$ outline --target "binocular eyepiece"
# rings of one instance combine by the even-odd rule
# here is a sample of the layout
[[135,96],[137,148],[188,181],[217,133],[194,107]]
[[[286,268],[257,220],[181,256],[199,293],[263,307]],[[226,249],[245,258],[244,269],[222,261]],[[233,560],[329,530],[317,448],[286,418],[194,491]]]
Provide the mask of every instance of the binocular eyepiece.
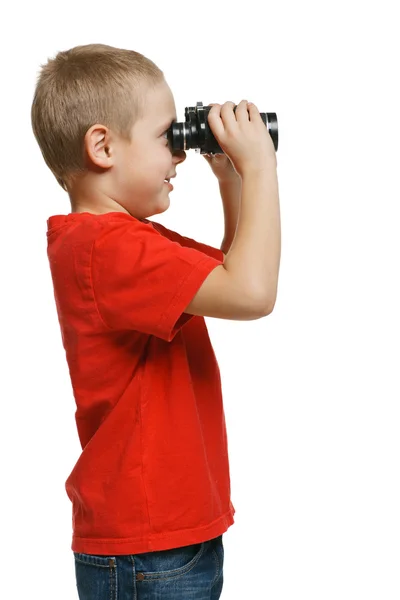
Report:
[[[203,106],[202,102],[197,102],[196,107],[185,107],[185,122],[173,122],[167,133],[167,137],[172,151],[194,149],[202,154],[210,153],[215,154],[222,154],[224,153],[213,134],[208,123],[208,114],[212,106]],[[276,152],[278,148],[278,126],[276,113],[259,113],[272,138]],[[235,105],[234,112],[237,109]]]

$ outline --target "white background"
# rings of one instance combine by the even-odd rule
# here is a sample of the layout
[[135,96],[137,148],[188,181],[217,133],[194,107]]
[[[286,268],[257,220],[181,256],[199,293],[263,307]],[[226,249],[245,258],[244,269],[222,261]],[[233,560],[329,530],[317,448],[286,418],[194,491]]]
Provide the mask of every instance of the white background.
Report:
[[[60,334],[46,252],[46,220],[50,215],[70,213],[69,199],[45,165],[31,130],[30,109],[38,68],[57,52],[79,44],[102,43],[133,49],[151,58],[163,71],[175,97],[178,119],[184,121],[184,107],[247,98],[263,112],[277,112],[279,128],[278,170],[282,226],[282,252],[278,297],[272,315],[249,323],[206,319],[221,369],[230,455],[235,524],[224,534],[225,555],[223,600],[249,599],[272,600],[398,600],[400,596],[399,377],[399,310],[400,96],[398,80],[400,47],[394,2],[226,2],[80,2],[52,3],[41,0],[3,7],[1,45],[1,309],[1,442],[2,448],[1,511],[2,597],[9,599],[77,600],[71,539],[71,505],[63,486],[81,451],[74,420],[75,404]],[[191,150],[178,171],[169,211],[153,218],[182,234],[219,247],[223,237],[223,214],[217,181],[203,157]]]

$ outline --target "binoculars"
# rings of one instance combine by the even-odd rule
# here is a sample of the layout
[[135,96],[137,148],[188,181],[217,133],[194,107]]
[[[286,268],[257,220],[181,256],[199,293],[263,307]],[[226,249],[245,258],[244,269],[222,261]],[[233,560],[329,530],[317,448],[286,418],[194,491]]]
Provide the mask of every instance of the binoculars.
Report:
[[[173,122],[167,133],[167,137],[171,150],[184,150],[193,149],[202,154],[222,154],[224,153],[213,134],[208,123],[208,114],[212,107],[210,106],[203,106],[202,102],[197,102],[196,107],[185,107],[185,122]],[[270,134],[274,144],[276,152],[278,148],[278,126],[276,113],[259,113]],[[237,109],[235,105],[234,112]]]

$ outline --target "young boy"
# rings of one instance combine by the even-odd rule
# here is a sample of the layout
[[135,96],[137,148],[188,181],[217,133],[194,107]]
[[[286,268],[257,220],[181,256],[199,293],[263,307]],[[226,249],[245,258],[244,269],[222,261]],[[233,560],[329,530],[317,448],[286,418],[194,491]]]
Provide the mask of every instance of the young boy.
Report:
[[32,127],[46,163],[70,198],[71,213],[48,218],[48,254],[60,327],[76,403],[76,421],[82,452],[65,484],[73,508],[73,549],[79,600],[147,599],[217,600],[223,585],[223,534],[233,523],[234,507],[231,503],[228,452],[219,370],[203,317],[243,320],[259,319],[272,311],[276,297],[280,255],[280,228],[276,158],[273,143],[255,106],[242,101],[234,114],[234,102],[211,106],[209,124],[225,154],[207,159],[220,184],[226,222],[225,238],[221,250],[184,237],[146,218],[168,210],[171,185],[163,180],[175,177],[186,154],[169,148],[166,132],[177,118],[173,96],[158,66],[137,52],[93,44],[58,53],[40,71],[32,106]]

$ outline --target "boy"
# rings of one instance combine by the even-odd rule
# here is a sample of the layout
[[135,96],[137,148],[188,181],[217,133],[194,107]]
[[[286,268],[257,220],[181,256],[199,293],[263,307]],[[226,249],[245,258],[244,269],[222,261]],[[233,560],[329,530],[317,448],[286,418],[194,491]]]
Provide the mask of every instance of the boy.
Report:
[[275,302],[280,258],[280,229],[276,158],[273,143],[255,106],[242,101],[234,114],[234,102],[212,105],[208,121],[225,155],[206,158],[219,181],[227,228],[222,251],[186,238],[146,218],[168,210],[170,185],[163,180],[174,177],[186,154],[169,148],[166,132],[177,117],[173,97],[162,73],[154,63],[137,52],[96,44],[61,52],[41,69],[32,105],[32,127],[46,163],[70,198],[72,213],[48,218],[48,254],[60,327],[77,408],[75,416],[82,452],[65,484],[73,508],[73,549],[79,600],[145,599],[217,600],[223,585],[223,534],[233,522],[234,508],[231,502],[227,440],[218,365],[207,332],[204,316],[241,320],[259,319],[272,311]]

